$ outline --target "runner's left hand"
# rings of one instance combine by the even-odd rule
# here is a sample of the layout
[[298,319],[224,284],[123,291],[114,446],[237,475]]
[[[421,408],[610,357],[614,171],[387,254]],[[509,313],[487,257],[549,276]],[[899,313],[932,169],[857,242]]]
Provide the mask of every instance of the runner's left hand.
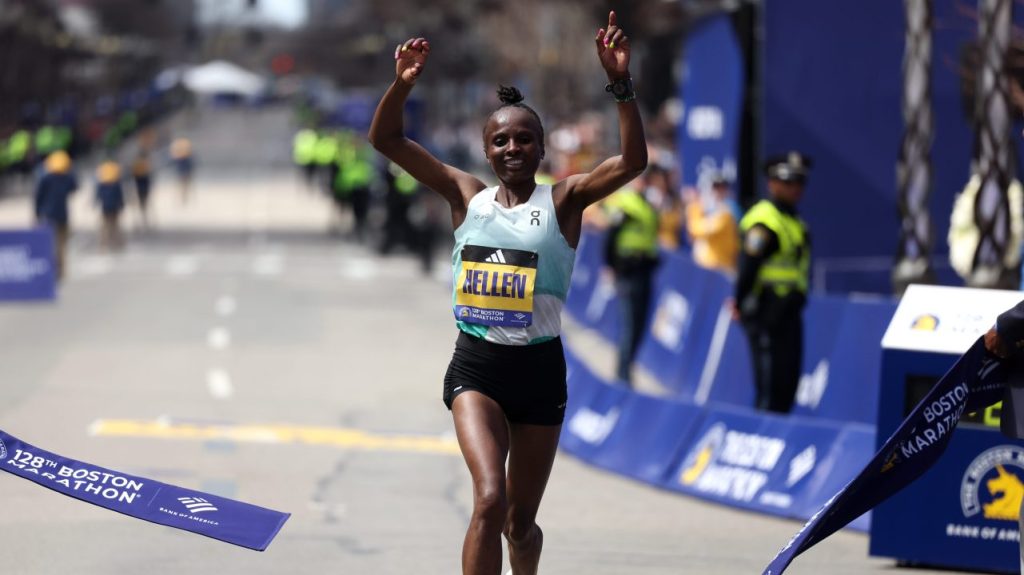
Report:
[[630,75],[628,69],[630,58],[630,44],[629,39],[618,25],[616,13],[612,11],[609,15],[607,27],[599,29],[595,39],[599,61],[610,79],[626,78]]

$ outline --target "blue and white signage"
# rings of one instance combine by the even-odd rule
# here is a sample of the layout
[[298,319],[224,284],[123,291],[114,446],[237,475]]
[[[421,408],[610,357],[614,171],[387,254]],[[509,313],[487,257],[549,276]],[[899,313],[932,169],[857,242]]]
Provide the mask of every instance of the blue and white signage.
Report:
[[0,230],[0,301],[53,300],[56,295],[56,279],[52,233],[46,228],[25,230]]
[[264,551],[291,515],[238,501],[176,486],[70,459],[38,448],[0,431],[0,469],[70,497],[139,519],[188,531],[258,551]]

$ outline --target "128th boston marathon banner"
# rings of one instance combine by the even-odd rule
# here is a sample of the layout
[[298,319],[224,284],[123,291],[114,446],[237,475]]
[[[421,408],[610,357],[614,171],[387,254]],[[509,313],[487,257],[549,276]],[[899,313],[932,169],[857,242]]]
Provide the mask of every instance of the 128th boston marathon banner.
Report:
[[0,469],[29,480],[65,495],[139,519],[188,531],[251,549],[262,551],[267,548],[291,514],[280,512],[221,497],[111,470],[60,456],[35,447],[0,431]]
[[764,575],[780,575],[797,555],[816,544],[911,483],[931,467],[944,452],[963,414],[978,411],[1001,400],[1006,376],[1006,368],[986,351],[980,338],[939,381],[902,423],[868,464],[852,481],[829,499],[780,552],[764,571]]

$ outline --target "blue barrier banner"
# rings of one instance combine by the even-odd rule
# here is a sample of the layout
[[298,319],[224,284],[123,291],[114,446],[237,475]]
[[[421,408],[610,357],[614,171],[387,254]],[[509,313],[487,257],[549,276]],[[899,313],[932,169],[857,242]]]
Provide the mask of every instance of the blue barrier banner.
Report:
[[616,427],[623,412],[623,407],[629,392],[625,387],[607,385],[582,364],[575,369],[568,383],[569,397],[566,408],[565,419],[561,434],[560,447],[566,451],[588,461],[592,460],[603,448],[605,441]]
[[599,449],[591,454],[590,463],[655,485],[662,483],[679,450],[691,442],[693,433],[702,421],[703,410],[693,404],[642,395],[631,391],[622,390],[626,395],[617,414],[614,424],[604,438]]
[[895,301],[847,301],[845,307],[833,348],[825,362],[808,371],[807,382],[802,381],[797,396],[797,403],[807,407],[814,416],[830,419],[875,424],[877,419],[882,353],[881,341],[896,309]]
[[819,542],[908,485],[930,468],[944,452],[962,415],[982,409],[1001,400],[1006,373],[1001,364],[989,357],[980,338],[940,380],[905,419],[863,470],[848,484],[831,497],[779,553],[764,571],[764,575],[780,575],[797,555]]
[[820,485],[830,476],[853,476],[859,462],[870,456],[870,447],[861,453],[838,453],[833,447],[843,431],[842,424],[800,418],[776,416],[749,410],[722,406],[709,410],[700,429],[666,479],[664,487],[733,506],[789,517],[799,517],[803,508],[820,501]]
[[111,470],[60,456],[35,447],[0,431],[0,469],[70,497],[139,519],[188,531],[254,550],[265,551],[291,514],[280,512],[217,496]]
[[0,301],[51,300],[56,298],[54,252],[52,234],[48,227],[24,230],[10,230],[0,231]]
[[706,17],[688,36],[684,51],[685,57],[683,78],[680,87],[680,97],[687,105],[678,130],[677,141],[682,168],[683,185],[710,189],[711,178],[720,171],[735,182],[737,175],[736,157],[740,126],[744,86],[744,63],[741,49],[728,14]]
[[726,335],[719,352],[719,361],[713,374],[712,382],[706,395],[708,403],[722,403],[739,406],[750,407],[754,406],[754,382],[753,365],[747,336],[739,322],[730,321],[726,328]]
[[637,361],[659,380],[660,384],[687,397],[693,397],[700,383],[714,338],[723,301],[731,295],[732,288],[728,279],[716,272],[699,267],[686,255],[673,253],[665,256],[656,276],[652,298],[652,315],[646,335],[638,351]]

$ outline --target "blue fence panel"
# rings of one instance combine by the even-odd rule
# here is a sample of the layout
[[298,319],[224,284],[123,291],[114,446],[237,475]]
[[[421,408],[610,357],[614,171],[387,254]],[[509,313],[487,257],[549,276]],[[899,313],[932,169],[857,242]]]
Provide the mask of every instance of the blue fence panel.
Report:
[[706,356],[714,324],[714,314],[710,312],[704,302],[709,300],[710,277],[711,273],[699,268],[686,258],[675,254],[671,254],[663,259],[655,280],[652,298],[652,316],[637,355],[637,361],[651,373],[662,385],[679,393],[685,397],[692,397],[696,382],[690,374],[693,370],[690,364],[702,362]]
[[830,358],[835,348],[835,344],[842,327],[842,322],[847,310],[848,302],[845,298],[824,296],[825,297],[810,297],[804,313],[804,342],[803,363],[801,381],[792,413],[800,415],[811,415],[820,403],[822,394],[826,388],[829,372]]
[[592,232],[586,232],[581,235],[577,250],[570,287],[565,304],[565,309],[578,321],[585,322],[585,311],[601,271],[601,267],[603,263],[602,246],[603,236]]
[[718,406],[709,410],[691,445],[684,449],[663,487],[737,507],[783,516],[801,518],[809,517],[832,493],[822,494],[822,487],[834,478],[851,479],[873,452],[868,452],[863,460],[846,459],[834,456],[834,446],[844,431],[843,424],[816,421],[797,417],[775,416],[740,408]]
[[729,323],[719,359],[707,397],[708,402],[750,407],[754,405],[754,377],[749,345],[745,332],[738,322],[733,321]]
[[53,236],[49,227],[20,230],[8,230],[0,231],[0,301],[54,300],[56,296],[56,275]]
[[630,393],[626,387],[608,385],[599,380],[595,374],[581,365],[574,369],[569,382],[569,399],[566,407],[565,420],[561,433],[560,446],[567,451],[587,461],[591,461],[614,429],[621,414],[627,397]]
[[811,387],[816,397],[820,396],[821,400],[813,412],[816,416],[830,419],[875,424],[877,417],[882,351],[880,342],[896,308],[896,303],[887,301],[852,301],[847,303],[838,337],[829,361],[823,394]]
[[692,435],[702,419],[704,410],[690,403],[661,399],[632,392],[628,392],[613,428],[600,447],[592,456],[591,463],[652,484],[660,484],[680,449],[692,440]]

